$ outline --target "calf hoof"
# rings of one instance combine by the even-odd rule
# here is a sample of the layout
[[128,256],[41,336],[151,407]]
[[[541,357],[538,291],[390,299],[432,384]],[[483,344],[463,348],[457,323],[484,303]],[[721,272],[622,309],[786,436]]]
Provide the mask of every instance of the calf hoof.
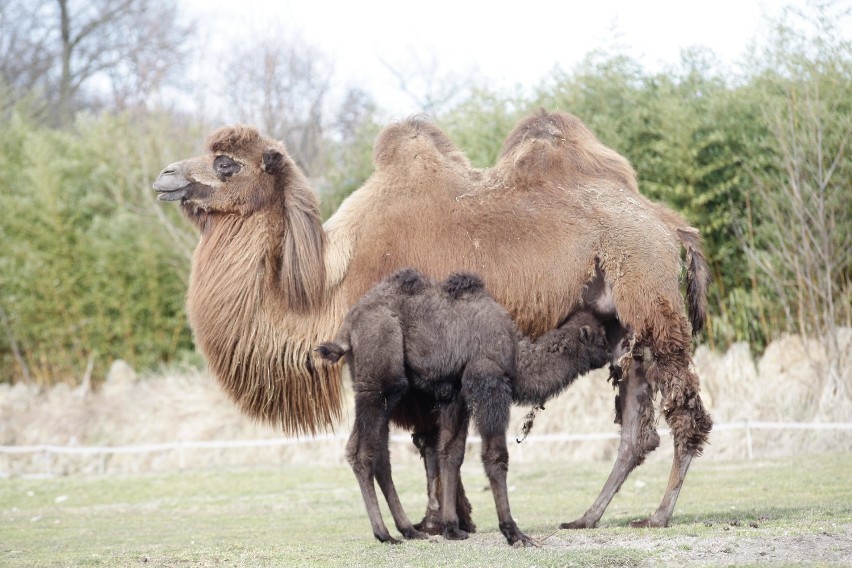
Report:
[[405,539],[411,540],[414,539],[428,539],[430,535],[425,532],[418,530],[412,526],[413,527],[400,531]]
[[467,518],[460,518],[459,525],[460,529],[469,533],[476,533],[476,526],[470,518]]
[[595,528],[596,522],[587,521],[583,516],[582,518],[569,522],[561,523],[559,526],[560,529],[588,529]]
[[438,518],[426,515],[420,523],[414,524],[414,528],[429,535],[441,535],[444,531],[444,525]]
[[469,534],[465,531],[457,527],[456,528],[446,527],[443,533],[443,538],[450,540],[464,540],[468,538]]
[[510,545],[516,548],[538,546],[538,544],[535,540],[521,532],[514,522],[500,523],[500,529]]
[[650,518],[639,520],[633,521],[629,524],[633,528],[663,528],[669,525],[668,524],[667,520],[656,519],[654,516],[648,517]]
[[385,535],[381,536],[379,535],[375,535],[378,540],[384,543],[390,544],[393,545],[401,544],[402,541],[399,540],[394,538],[389,535]]

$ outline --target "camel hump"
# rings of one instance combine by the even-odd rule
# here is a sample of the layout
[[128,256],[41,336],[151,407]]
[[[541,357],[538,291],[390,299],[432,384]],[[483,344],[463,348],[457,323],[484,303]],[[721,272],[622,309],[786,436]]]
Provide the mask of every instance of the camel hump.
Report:
[[417,157],[432,157],[440,161],[449,160],[463,166],[470,167],[470,163],[464,153],[456,147],[444,132],[424,115],[415,115],[405,120],[388,126],[378,136],[374,149],[373,160],[377,169],[400,167],[406,167]]
[[471,294],[477,292],[481,292],[485,290],[484,281],[476,274],[468,272],[459,272],[451,274],[443,283],[442,287],[447,294],[453,299],[458,299],[465,294]]
[[569,180],[577,184],[598,185],[602,182],[612,182],[638,192],[634,171],[627,160],[615,151],[601,143],[591,130],[576,116],[562,111],[549,112],[544,109],[540,109],[518,122],[506,138],[498,158],[497,170],[506,172],[519,186],[539,185],[550,180]]
[[418,270],[408,267],[399,270],[390,277],[390,280],[393,281],[401,292],[407,295],[414,295],[422,293],[426,288],[428,281]]

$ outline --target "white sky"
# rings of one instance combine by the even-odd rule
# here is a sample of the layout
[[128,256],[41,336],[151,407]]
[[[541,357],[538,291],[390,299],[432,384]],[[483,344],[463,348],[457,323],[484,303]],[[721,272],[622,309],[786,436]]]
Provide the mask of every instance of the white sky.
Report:
[[381,61],[404,67],[415,55],[428,60],[433,56],[441,73],[470,75],[473,69],[499,87],[535,87],[556,64],[568,71],[592,50],[616,45],[650,70],[678,62],[682,48],[699,45],[712,49],[726,65],[733,65],[746,51],[750,42],[766,34],[767,15],[776,16],[784,4],[804,5],[806,0],[605,0],[517,0],[509,2],[498,0],[429,0],[414,3],[401,0],[364,0],[342,1],[318,0],[279,1],[269,0],[187,0],[184,5],[189,14],[197,14],[202,26],[218,35],[233,30],[262,30],[281,28],[282,37],[296,33],[335,61],[335,84],[358,86],[371,93],[385,112],[397,118],[417,111],[410,99],[400,96],[397,81]]

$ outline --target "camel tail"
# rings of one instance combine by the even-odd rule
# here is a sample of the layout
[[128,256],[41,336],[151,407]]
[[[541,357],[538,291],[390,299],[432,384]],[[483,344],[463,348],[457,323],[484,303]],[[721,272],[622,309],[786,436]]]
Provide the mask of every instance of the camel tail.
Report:
[[687,272],[686,277],[687,300],[693,335],[697,335],[704,327],[706,323],[707,295],[707,288],[710,281],[710,269],[705,257],[700,234],[696,228],[677,228],[678,235],[686,251]]
[[330,362],[335,363],[347,352],[349,351],[349,345],[342,345],[332,342],[324,342],[318,346],[315,350],[322,358]]

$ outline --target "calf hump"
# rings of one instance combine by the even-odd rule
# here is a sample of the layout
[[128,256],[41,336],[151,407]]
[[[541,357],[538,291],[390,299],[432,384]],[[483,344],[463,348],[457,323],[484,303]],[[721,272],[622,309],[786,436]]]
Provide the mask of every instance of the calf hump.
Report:
[[428,282],[427,278],[417,270],[411,267],[407,267],[399,270],[391,276],[391,279],[397,287],[400,292],[407,295],[414,295],[422,293],[426,289]]
[[475,293],[484,292],[485,286],[481,277],[476,274],[468,272],[459,272],[451,274],[443,283],[442,287],[451,299],[458,299],[463,296]]

